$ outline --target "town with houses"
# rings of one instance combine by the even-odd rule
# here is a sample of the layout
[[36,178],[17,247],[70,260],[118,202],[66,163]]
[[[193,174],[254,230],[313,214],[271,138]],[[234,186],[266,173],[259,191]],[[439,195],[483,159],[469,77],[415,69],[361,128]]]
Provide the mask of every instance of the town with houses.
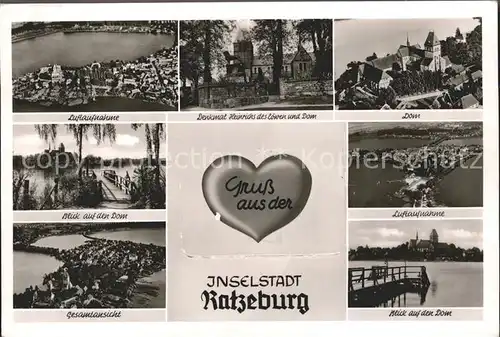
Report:
[[[121,97],[140,100],[164,105],[166,110],[176,109],[178,96],[178,77],[177,68],[178,52],[177,43],[170,48],[163,48],[149,55],[131,61],[115,60],[104,62],[95,61],[89,64],[79,67],[57,64],[50,64],[34,71],[13,79],[13,96],[14,100],[36,103],[45,106],[74,106],[83,105],[102,97]],[[63,33],[88,32],[128,32],[151,33],[151,28],[115,25],[85,26],[76,25],[65,29]],[[173,29],[162,28],[154,33],[174,33]],[[38,31],[39,36],[56,29],[48,27],[43,32]],[[17,33],[17,38],[28,35],[28,33]]]
[[442,40],[431,29],[422,45],[412,42],[408,36],[405,44],[401,44],[395,53],[380,57],[374,54],[365,58],[363,62],[351,62],[347,65],[347,69],[335,82],[335,95],[337,108],[343,110],[374,109],[472,109],[482,107],[483,95],[482,91],[481,34],[481,24],[472,31],[464,36],[457,27],[456,35]]

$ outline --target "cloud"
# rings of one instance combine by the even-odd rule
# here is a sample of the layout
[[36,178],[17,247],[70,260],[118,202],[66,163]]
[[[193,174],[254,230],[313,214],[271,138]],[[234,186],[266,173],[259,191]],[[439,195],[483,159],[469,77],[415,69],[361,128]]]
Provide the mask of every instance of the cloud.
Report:
[[39,143],[41,139],[38,135],[34,134],[25,134],[27,135],[15,136],[14,139],[15,139],[14,143],[18,146],[31,146],[32,148],[33,144],[35,144]]
[[117,134],[116,137],[116,144],[118,145],[131,147],[139,143],[140,141],[138,137],[129,135],[127,134]]
[[482,234],[477,232],[473,232],[462,229],[455,229],[451,230],[446,228],[445,233],[446,235],[458,238],[465,239],[479,238],[482,237]]
[[405,236],[405,233],[397,229],[391,228],[380,228],[378,229],[377,230],[378,234],[379,234],[383,237],[390,237],[394,236],[397,237],[401,237]]

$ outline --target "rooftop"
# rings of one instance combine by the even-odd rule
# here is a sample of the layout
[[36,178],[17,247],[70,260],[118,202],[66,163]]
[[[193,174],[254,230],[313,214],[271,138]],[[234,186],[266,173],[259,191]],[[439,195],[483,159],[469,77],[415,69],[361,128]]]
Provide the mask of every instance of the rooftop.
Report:
[[462,108],[465,109],[469,108],[477,104],[479,104],[479,101],[471,94],[467,94],[469,95],[464,96],[461,98]]
[[428,35],[424,44],[424,46],[429,47],[427,46],[432,46],[440,44],[440,42],[437,36],[434,32],[435,31],[430,31],[428,34]]
[[375,59],[371,61],[367,62],[367,63],[376,68],[383,70],[387,69],[392,68],[393,63],[398,63],[398,58],[396,54],[392,54],[387,56]]

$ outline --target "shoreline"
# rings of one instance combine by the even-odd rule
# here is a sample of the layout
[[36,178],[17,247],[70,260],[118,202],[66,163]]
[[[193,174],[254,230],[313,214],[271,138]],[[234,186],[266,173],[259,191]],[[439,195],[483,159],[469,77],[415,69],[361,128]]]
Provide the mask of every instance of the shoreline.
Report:
[[[413,262],[411,263],[415,262],[436,263],[440,263],[444,262],[449,263],[482,263],[485,261],[464,261],[444,260],[431,260],[433,261],[427,260],[428,261],[422,260],[406,260],[402,259],[400,260],[388,260],[388,263],[396,263]],[[372,260],[360,259],[349,259],[348,262],[380,262],[384,263],[386,261],[383,259],[376,259]]]
[[12,43],[16,43],[49,35],[61,32],[65,34],[82,33],[113,33],[136,34],[144,34],[165,35],[172,35],[176,32],[169,33],[157,32],[159,33],[154,33],[146,31],[128,31],[112,30],[96,29],[98,30],[88,29],[79,30],[71,29],[56,29],[51,31],[38,31],[22,36],[12,37],[11,40]]
[[[31,246],[37,241],[46,237],[56,236],[73,235],[80,235],[87,234],[87,235],[99,232],[111,232],[130,229],[135,229],[137,222],[130,222],[120,223],[121,227],[112,227],[112,225],[116,225],[118,223],[100,223],[100,225],[109,226],[108,228],[77,228],[79,229],[74,231],[51,233],[47,235],[41,235],[34,238],[28,242],[19,242],[19,243],[27,246]],[[148,225],[140,227],[140,229],[163,228],[165,227],[155,225],[158,222],[141,222],[141,224],[148,224]],[[37,225],[35,223],[28,225]],[[14,242],[14,247],[16,246],[16,242]],[[24,228],[25,226],[20,227]]]
[[[388,139],[390,140],[405,139],[422,140],[426,140],[430,141],[440,138],[438,137],[425,136],[417,137],[411,134],[403,135],[391,135],[393,136],[385,135],[377,135],[377,133],[355,133],[349,135],[349,143],[358,141],[367,140],[384,140]],[[451,136],[446,140],[464,139],[479,138],[483,138],[483,134],[479,135],[465,135]],[[447,131],[444,128],[443,131]]]
[[[67,104],[52,103],[49,105],[41,104],[44,102],[36,102],[13,98],[13,113],[20,113],[43,112],[107,112],[111,111],[116,112],[125,112],[133,111],[137,110],[133,108],[127,108],[130,104],[134,104],[135,106],[143,104],[148,106],[149,110],[141,110],[144,111],[177,111],[177,108],[170,105],[159,102],[137,99],[121,96],[114,96],[108,95],[106,96],[94,96],[94,100],[87,100],[80,103],[71,105]],[[105,106],[112,101],[122,101],[124,104],[129,103],[124,109],[113,107],[113,109],[108,109],[104,108],[100,110],[92,110],[92,108],[102,105]]]
[[27,34],[26,36],[12,37],[11,40],[12,43],[16,43],[45,36],[57,33],[63,31],[61,30],[56,30],[52,31],[45,31],[35,32],[32,34]]

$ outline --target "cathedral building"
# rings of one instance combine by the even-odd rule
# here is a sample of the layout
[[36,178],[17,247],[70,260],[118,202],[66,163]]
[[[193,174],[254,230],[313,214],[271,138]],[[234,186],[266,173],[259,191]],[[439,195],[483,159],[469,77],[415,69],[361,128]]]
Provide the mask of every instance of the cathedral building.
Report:
[[372,89],[388,88],[396,72],[409,70],[426,71],[443,71],[447,68],[453,65],[447,56],[442,57],[441,45],[440,41],[434,32],[430,31],[424,43],[423,50],[419,44],[410,44],[408,35],[406,45],[401,45],[395,54],[389,54],[383,57],[377,57],[375,54],[371,57],[367,58],[366,62],[361,63],[357,65],[356,83],[366,79]]
[[[233,43],[233,55],[226,51],[224,54],[227,62],[227,75],[231,77],[244,74],[246,79],[256,79],[261,72],[268,80],[272,80],[273,59],[272,56],[256,57],[254,48],[249,31],[239,29],[236,35],[235,41]],[[299,41],[296,52],[292,53],[283,54],[283,63],[281,73],[281,78],[286,78],[301,79],[306,78],[311,75],[315,61],[313,53],[308,53]]]
[[428,240],[419,239],[417,231],[415,239],[411,239],[409,242],[409,248],[415,250],[422,252],[427,252],[434,253],[440,250],[448,248],[450,244],[442,242],[439,242],[439,237],[437,231],[434,229],[432,229]]
[[423,71],[427,70],[432,71],[445,71],[445,69],[451,66],[451,62],[447,56],[442,57],[441,43],[434,31],[430,31],[424,43],[424,47],[423,50],[419,44],[410,45],[409,37],[407,37],[406,45],[400,45],[396,53],[385,56],[386,57],[376,58],[367,62],[369,64],[374,67],[383,71],[396,70],[395,68],[398,68],[404,71],[412,69]]

